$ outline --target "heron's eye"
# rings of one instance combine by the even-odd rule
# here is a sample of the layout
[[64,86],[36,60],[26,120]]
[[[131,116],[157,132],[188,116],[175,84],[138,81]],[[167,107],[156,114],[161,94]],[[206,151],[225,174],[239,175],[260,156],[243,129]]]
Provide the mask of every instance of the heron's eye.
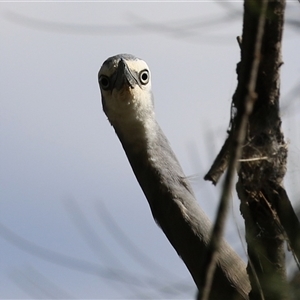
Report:
[[110,85],[110,81],[108,77],[103,75],[100,75],[99,79],[99,83],[103,90],[105,90],[109,89]]
[[148,70],[144,70],[139,73],[139,77],[141,84],[146,85],[149,81],[149,72]]

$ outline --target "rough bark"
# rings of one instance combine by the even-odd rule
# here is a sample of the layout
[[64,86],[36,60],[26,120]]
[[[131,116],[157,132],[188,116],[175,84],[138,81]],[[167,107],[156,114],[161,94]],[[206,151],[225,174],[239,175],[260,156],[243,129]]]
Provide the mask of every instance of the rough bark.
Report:
[[[278,189],[282,187],[283,179],[286,169],[287,149],[281,129],[281,121],[279,112],[280,80],[279,68],[282,64],[281,55],[281,43],[284,19],[284,1],[269,1],[268,3],[260,56],[260,62],[256,85],[256,101],[252,113],[249,118],[247,133],[242,156],[243,161],[238,172],[239,178],[237,185],[238,194],[241,201],[241,211],[245,221],[249,260],[248,271],[252,288],[249,299],[260,299],[261,295],[266,299],[288,299],[288,289],[285,269],[284,240],[284,232],[274,206],[274,194],[278,193]],[[247,92],[247,84],[249,80],[249,69],[254,58],[253,54],[262,1],[251,1],[245,1],[244,25],[241,52],[241,61],[239,73],[239,84],[233,102],[237,109],[241,110],[242,101]]]
[[[299,231],[300,226],[283,185],[283,180],[286,170],[287,148],[281,128],[281,122],[279,110],[280,85],[281,43],[284,21],[285,0],[268,1],[254,0],[245,0],[244,5],[243,35],[241,44],[241,61],[237,66],[238,80],[238,85],[233,98],[232,107],[234,112],[228,137],[214,163],[204,178],[216,184],[222,174],[227,167],[231,153],[236,147],[236,135],[242,118],[249,113],[249,103],[251,109],[245,133],[245,137],[238,175],[237,191],[241,202],[241,211],[245,220],[246,232],[246,239],[248,247],[249,263],[247,268],[252,288],[249,299],[288,299],[288,284],[286,279],[284,245],[286,239],[299,260]],[[251,74],[255,60],[259,61],[257,77],[254,83],[255,90],[251,90],[252,82]],[[262,14],[266,7],[266,12],[264,17],[263,32],[260,48],[257,53],[258,33],[262,24],[261,20]],[[252,98],[252,103],[247,101],[248,97]]]

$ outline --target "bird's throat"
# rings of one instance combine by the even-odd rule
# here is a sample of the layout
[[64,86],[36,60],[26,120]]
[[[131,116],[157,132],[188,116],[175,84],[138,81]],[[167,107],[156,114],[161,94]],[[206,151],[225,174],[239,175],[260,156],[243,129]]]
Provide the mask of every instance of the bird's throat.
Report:
[[126,121],[120,122],[117,124],[112,124],[122,144],[129,146],[132,151],[136,153],[141,152],[147,152],[148,149],[156,143],[156,136],[157,132],[156,128],[157,124],[155,118],[147,118],[142,121],[137,119],[137,120],[129,122],[128,120]]

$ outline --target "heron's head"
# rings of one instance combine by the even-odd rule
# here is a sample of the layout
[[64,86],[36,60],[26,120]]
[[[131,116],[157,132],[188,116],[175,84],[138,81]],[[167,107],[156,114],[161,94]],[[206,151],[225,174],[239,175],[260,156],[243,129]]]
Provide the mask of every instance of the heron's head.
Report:
[[121,54],[109,58],[104,62],[98,74],[98,79],[101,93],[103,109],[113,127],[134,122],[145,122],[149,117],[153,118],[153,99],[151,89],[151,75],[148,65],[142,60],[132,55],[126,54]]

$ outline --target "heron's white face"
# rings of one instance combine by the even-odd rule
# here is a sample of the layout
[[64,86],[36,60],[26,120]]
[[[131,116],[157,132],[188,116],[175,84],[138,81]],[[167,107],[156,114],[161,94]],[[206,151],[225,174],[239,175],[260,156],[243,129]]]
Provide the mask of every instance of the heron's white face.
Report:
[[102,99],[103,109],[112,125],[114,126],[118,124],[137,121],[145,121],[150,115],[153,116],[153,102],[151,88],[151,74],[148,66],[146,62],[131,55],[121,54],[123,55],[117,55],[107,59],[103,64],[99,72],[98,77]]

